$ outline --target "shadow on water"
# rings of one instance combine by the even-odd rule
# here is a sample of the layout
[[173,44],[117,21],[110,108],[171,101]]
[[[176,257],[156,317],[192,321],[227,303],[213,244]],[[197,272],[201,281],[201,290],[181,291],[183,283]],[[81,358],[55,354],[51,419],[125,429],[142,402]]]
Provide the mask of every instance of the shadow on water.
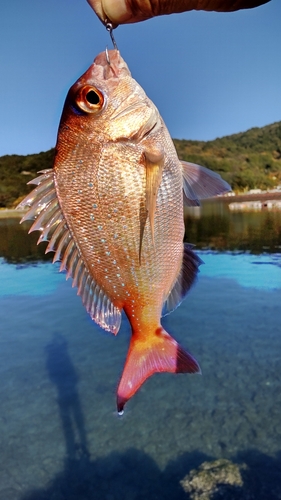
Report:
[[[58,473],[51,483],[44,489],[34,491],[23,496],[21,500],[161,500],[187,500],[191,497],[184,492],[179,482],[192,468],[197,468],[202,462],[213,459],[200,453],[187,453],[181,456],[176,460],[169,463],[164,471],[160,470],[154,460],[142,451],[131,448],[122,453],[112,452],[107,457],[91,460],[85,456],[72,460],[66,459],[64,471]],[[237,456],[233,461],[239,463],[245,463],[248,467],[242,471],[243,487],[231,486],[224,488],[223,496],[218,492],[213,494],[212,500],[281,500],[281,454],[275,459],[267,456],[257,451],[253,450]]]
[[[55,334],[51,343],[46,346],[46,366],[49,377],[52,383],[56,386],[58,395],[57,401],[66,445],[66,454],[69,460],[73,460],[81,456],[89,457],[84,420],[78,393],[76,388],[78,381],[78,377],[67,351],[67,343],[62,335]],[[78,436],[78,440],[76,440],[76,433]]]
[[183,469],[182,464],[192,464],[197,466],[209,457],[195,453],[180,459],[181,463],[173,462],[164,472],[160,470],[154,460],[142,451],[133,448],[121,453],[116,451],[111,453],[106,457],[91,461],[88,457],[72,460],[66,460],[64,470],[58,474],[46,489],[37,490],[25,495],[21,500],[144,500],[186,500],[187,498],[179,483],[186,471],[181,476],[179,470]]
[[[188,500],[189,495],[185,493],[179,483],[190,470],[198,467],[205,461],[213,460],[215,458],[198,452],[186,453],[180,456],[176,460],[170,461],[164,471],[160,470],[155,461],[143,451],[132,448],[123,452],[113,451],[106,456],[91,460],[88,448],[84,418],[77,388],[79,379],[69,356],[66,342],[63,336],[55,334],[51,343],[46,346],[46,366],[51,381],[56,387],[58,395],[57,399],[65,441],[66,454],[63,470],[56,475],[45,488],[26,493],[21,500],[176,500]],[[281,498],[281,452],[277,458],[272,458],[253,449],[239,454],[233,458],[234,462],[247,464],[247,469],[242,471],[244,484],[243,488],[230,486],[224,492],[223,497],[216,493],[211,500],[228,499],[263,500],[267,499],[276,500]]]

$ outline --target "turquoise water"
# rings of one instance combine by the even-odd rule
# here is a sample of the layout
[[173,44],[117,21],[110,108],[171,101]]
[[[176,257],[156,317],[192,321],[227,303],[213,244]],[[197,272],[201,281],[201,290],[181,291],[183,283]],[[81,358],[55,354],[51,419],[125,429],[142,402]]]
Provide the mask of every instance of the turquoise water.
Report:
[[201,365],[202,376],[159,374],[150,378],[127,405],[124,417],[118,417],[115,408],[115,390],[122,371],[129,340],[129,326],[125,318],[117,338],[103,331],[90,320],[74,290],[63,274],[58,274],[58,266],[40,262],[9,264],[4,259],[0,260],[0,429],[0,500],[7,500],[120,500],[188,499],[178,483],[190,469],[198,466],[205,460],[222,457],[249,464],[244,480],[252,487],[255,499],[281,499],[281,326],[281,254],[219,253],[199,250],[200,257],[204,260],[198,281],[183,304],[164,321],[166,329],[191,351]]

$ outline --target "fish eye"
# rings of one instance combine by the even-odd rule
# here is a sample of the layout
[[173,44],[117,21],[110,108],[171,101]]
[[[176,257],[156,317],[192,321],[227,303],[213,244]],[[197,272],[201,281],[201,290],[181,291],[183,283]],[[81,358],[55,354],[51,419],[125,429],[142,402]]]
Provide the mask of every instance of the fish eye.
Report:
[[86,98],[89,103],[89,104],[98,105],[100,101],[100,97],[94,90],[90,90],[86,95]]
[[90,85],[87,85],[81,88],[80,88],[75,98],[77,106],[83,111],[87,113],[93,114],[98,112],[102,109],[104,102],[104,97],[100,90]]

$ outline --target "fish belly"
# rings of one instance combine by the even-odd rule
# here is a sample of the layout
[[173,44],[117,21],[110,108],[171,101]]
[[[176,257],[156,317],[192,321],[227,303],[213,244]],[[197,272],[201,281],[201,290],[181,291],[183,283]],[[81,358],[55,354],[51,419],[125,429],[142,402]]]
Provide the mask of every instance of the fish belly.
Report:
[[[158,192],[154,228],[154,244],[145,207],[145,183],[146,176],[141,147],[126,143],[108,144],[102,149],[98,163],[75,165],[75,168],[60,169],[56,170],[56,185],[58,197],[67,223],[85,264],[94,280],[101,286],[114,305],[121,308],[135,301],[147,303],[147,297],[161,309],[162,305],[174,282],[181,266],[183,247],[182,243],[184,231],[183,217],[182,180],[179,162],[166,160],[161,184]],[[139,255],[141,226],[145,222],[141,254],[141,261]]]

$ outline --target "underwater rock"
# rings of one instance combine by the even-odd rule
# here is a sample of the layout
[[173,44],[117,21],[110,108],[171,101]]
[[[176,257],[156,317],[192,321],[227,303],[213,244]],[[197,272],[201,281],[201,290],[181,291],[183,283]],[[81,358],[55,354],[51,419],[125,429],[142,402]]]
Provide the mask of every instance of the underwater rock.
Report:
[[202,463],[198,469],[191,470],[190,472],[180,483],[186,493],[188,493],[191,500],[220,500],[218,499],[229,500],[239,499],[244,500],[252,500],[252,495],[243,490],[243,480],[240,472],[247,469],[246,464],[238,465],[226,459],[219,459],[214,461]]

